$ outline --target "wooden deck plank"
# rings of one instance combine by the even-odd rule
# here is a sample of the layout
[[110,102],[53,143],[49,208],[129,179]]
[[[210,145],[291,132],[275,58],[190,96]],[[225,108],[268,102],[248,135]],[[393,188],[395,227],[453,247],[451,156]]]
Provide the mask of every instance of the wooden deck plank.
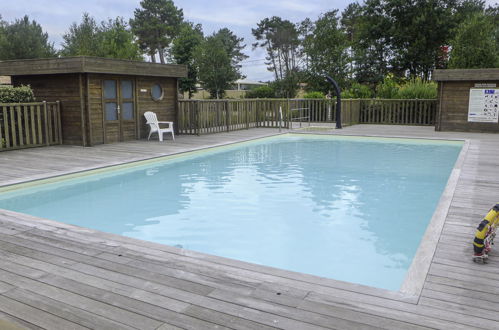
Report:
[[[179,307],[171,307],[170,299],[166,296],[176,297],[178,299],[192,303],[201,304],[201,306],[208,308],[217,308],[225,313],[229,310],[237,310],[237,307],[232,304],[213,299],[205,299],[178,289],[173,289],[156,284],[152,287],[145,281],[138,281],[134,278],[130,276],[125,276],[121,273],[105,272],[101,274],[102,270],[95,267],[90,270],[86,269],[90,266],[79,263],[68,267],[74,268],[77,267],[77,272],[43,262],[19,256],[17,262],[24,264],[28,264],[32,267],[45,270],[52,269],[58,274],[67,278],[76,279],[80,282],[92,285],[99,285],[102,290],[109,290],[112,286],[112,291],[137,299],[147,301],[152,304],[173,310],[179,312],[187,307],[187,303]],[[309,325],[303,324],[299,320],[291,321],[275,316],[282,323],[298,328],[314,328]],[[147,291],[137,290],[128,290],[129,287],[141,287]],[[100,277],[98,280],[90,281],[89,278]],[[152,290],[162,295],[154,294],[146,290]],[[247,317],[258,317],[251,313]],[[80,265],[83,265],[80,270]],[[87,274],[88,276],[82,275]]]
[[427,306],[441,313],[451,310],[455,312],[458,312],[464,316],[470,316],[466,319],[470,322],[468,326],[477,327],[488,329],[493,329],[497,324],[499,317],[496,313],[486,310],[472,306],[467,305],[461,302],[458,303],[445,301],[441,299],[435,299],[427,297],[421,297],[420,301],[422,306]]
[[484,302],[488,302],[499,303],[499,299],[498,295],[492,293],[476,291],[471,289],[466,288],[462,288],[450,285],[442,284],[431,282],[426,282],[424,291],[423,289],[423,294],[430,290],[433,292],[440,292],[445,294],[449,294],[455,296],[472,298],[478,300],[480,300]]
[[187,329],[217,329],[221,326],[210,322],[191,317],[182,313],[180,313],[151,304],[118,294],[111,291],[104,290],[100,288],[67,278],[54,276],[47,276],[42,279],[45,284],[57,287],[68,291],[82,293],[87,297],[126,311],[132,311],[135,313]]
[[80,330],[88,329],[77,324],[38,309],[19,302],[13,299],[0,295],[0,310],[8,314],[26,321],[42,328],[57,330],[65,330],[69,329]]
[[5,330],[26,330],[24,329],[38,330],[42,329],[42,328],[15,317],[2,312],[0,312],[0,329]]
[[[411,309],[410,306],[405,305],[405,307],[398,304],[387,306],[383,304],[371,304],[360,302],[356,302],[348,301],[348,310],[355,311],[383,318],[382,324],[392,321],[399,321],[407,323],[409,327],[431,328],[440,329],[469,329],[469,326],[461,323],[457,320],[447,320],[426,315],[421,314],[425,312],[419,312],[421,308],[419,308]],[[345,300],[332,296],[320,294],[313,294],[306,298],[299,307],[305,310],[310,310],[319,311],[324,314],[331,313],[337,313],[336,308],[343,308],[345,305]],[[415,313],[416,310],[420,313]]]
[[197,318],[209,321],[215,323],[226,324],[230,328],[234,329],[249,330],[267,330],[276,329],[276,327],[272,327],[259,323],[240,318],[239,318],[210,309],[198,306],[192,305],[187,308],[184,312],[184,314]]
[[[154,329],[159,326],[162,322],[129,311],[125,309],[117,308],[109,304],[103,303],[93,299],[88,298],[84,296],[85,292],[81,292],[75,293],[69,290],[62,289],[52,284],[43,283],[53,278],[53,274],[45,277],[36,279],[25,277],[21,274],[8,272],[1,268],[0,273],[2,280],[23,290],[34,292],[73,307],[85,310],[94,314],[119,322],[126,324],[139,329]],[[4,311],[7,313],[12,314],[7,310]]]
[[[123,264],[115,263],[108,260],[102,260],[98,258],[91,258],[76,254],[62,253],[61,257],[48,253],[52,252],[60,255],[61,250],[57,249],[48,249],[40,244],[33,246],[29,245],[32,249],[9,243],[2,241],[0,236],[0,247],[3,247],[4,251],[10,251],[39,260],[48,261],[52,264],[59,266],[65,266],[77,270],[83,266],[82,273],[97,275],[107,279],[113,278],[113,272],[140,278],[133,281],[140,284],[147,283],[140,280],[152,281],[157,284],[161,284],[178,288],[188,291],[196,293],[206,294],[210,292],[216,287],[227,289],[238,292],[249,292],[253,289],[244,285],[225,283],[221,280],[214,277],[203,276],[184,271],[179,271],[158,265],[144,265],[144,268],[139,268]],[[159,273],[152,270],[159,269],[164,271]],[[169,276],[162,275],[166,272]],[[26,244],[25,239],[21,243]],[[43,253],[39,251],[47,251],[47,253]],[[99,270],[98,266],[104,268]],[[86,265],[81,263],[86,261]]]
[[[235,283],[230,282],[228,278],[219,279],[218,277],[210,277],[205,274],[194,273],[165,266],[164,263],[160,264],[155,264],[147,263],[115,254],[111,254],[103,252],[105,250],[97,250],[100,254],[93,258],[72,254],[66,253],[65,257],[75,261],[83,261],[90,265],[104,268],[111,271],[117,271],[126,274],[131,274],[136,277],[153,280],[158,283],[163,283],[174,284],[177,280],[192,286],[196,283],[202,291],[208,289],[207,293],[212,290],[208,288],[222,288],[242,292],[248,292],[252,289],[251,282],[240,280]],[[72,241],[67,240],[59,235],[49,232],[44,235],[40,235],[40,231],[31,232],[16,236],[40,243],[44,243],[56,247],[62,247],[71,249],[71,252],[78,252],[84,248],[84,246],[78,246]],[[44,248],[39,245],[34,247],[39,250]],[[101,254],[108,258],[101,260]],[[60,249],[50,251],[58,253]],[[182,284],[176,286],[182,289]],[[109,256],[113,256],[112,260]]]
[[[499,196],[499,156],[495,151],[499,142],[499,134],[435,132],[427,127],[357,125],[340,130],[330,130],[327,134],[415,137],[446,139],[470,139],[467,155],[460,169],[459,177],[423,289],[419,297],[296,273],[109,234],[8,211],[0,210],[0,318],[28,328],[63,328],[67,327],[108,328],[132,327],[166,329],[256,329],[279,328],[287,329],[372,328],[406,329],[421,328],[458,329],[499,328],[499,280],[496,275],[499,270],[499,253],[493,251],[488,265],[479,265],[471,262],[471,242],[477,225]],[[0,186],[150,158],[277,134],[277,129],[253,129],[205,136],[179,136],[176,141],[163,143],[139,141],[85,148],[66,146],[27,149],[0,153],[0,167],[9,169],[9,174],[0,173]]]
[[428,289],[424,289],[422,293],[422,297],[429,298],[426,302],[420,302],[430,306],[434,304],[440,305],[436,308],[444,309],[448,306],[443,303],[453,303],[452,310],[461,310],[466,307],[474,307],[472,315],[476,315],[476,309],[480,309],[484,318],[494,320],[498,317],[496,312],[499,308],[499,303],[488,300],[483,300],[482,298],[465,296],[461,293],[457,295],[445,292]]
[[[262,299],[252,296],[243,296],[220,290],[216,290],[209,295],[218,299],[230,302],[250,308],[260,310],[270,310],[283,316],[294,319],[319,325],[325,328],[342,329],[358,329],[371,328],[374,323],[381,328],[391,324],[392,328],[404,329],[403,322],[398,323],[387,320],[375,320],[375,318],[364,314],[345,310],[341,313],[335,315],[329,314],[326,315],[312,311],[300,309],[298,305],[304,300],[298,299],[297,306],[289,306],[289,304],[283,303],[280,298],[282,295],[272,300],[268,299]],[[285,300],[289,303],[289,298]]]
[[38,294],[28,291],[19,289],[15,289],[3,294],[7,297],[29,306],[57,316],[61,318],[77,324],[84,327],[92,329],[106,329],[110,330],[119,329],[126,329],[130,330],[134,328],[118,322],[110,320],[92,313],[86,311],[82,309],[76,308],[71,306]]

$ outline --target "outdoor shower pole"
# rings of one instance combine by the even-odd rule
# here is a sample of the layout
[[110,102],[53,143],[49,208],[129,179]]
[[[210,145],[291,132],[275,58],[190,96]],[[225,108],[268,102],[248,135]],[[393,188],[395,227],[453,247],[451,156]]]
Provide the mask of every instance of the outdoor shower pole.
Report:
[[340,129],[342,128],[341,121],[341,91],[336,81],[328,75],[326,75],[326,80],[333,85],[337,96],[336,115],[335,114],[336,125],[336,129]]

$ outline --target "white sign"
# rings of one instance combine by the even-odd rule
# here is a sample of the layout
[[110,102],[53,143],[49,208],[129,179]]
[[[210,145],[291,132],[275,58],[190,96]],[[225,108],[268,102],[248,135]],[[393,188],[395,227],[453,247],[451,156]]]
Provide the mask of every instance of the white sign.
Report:
[[476,89],[472,88],[470,91],[469,101],[468,122],[498,123],[499,115],[499,89]]

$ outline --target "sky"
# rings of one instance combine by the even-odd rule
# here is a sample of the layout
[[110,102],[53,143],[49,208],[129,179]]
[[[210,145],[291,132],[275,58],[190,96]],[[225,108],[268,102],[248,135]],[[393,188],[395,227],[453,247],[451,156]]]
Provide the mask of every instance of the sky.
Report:
[[[308,17],[313,20],[317,19],[321,14],[334,9],[341,11],[354,0],[247,0],[243,1],[231,0],[173,0],[176,6],[183,9],[185,19],[195,23],[202,23],[204,34],[210,34],[222,28],[227,27],[240,37],[243,37],[246,45],[245,52],[250,57],[242,63],[242,70],[247,80],[258,81],[264,81],[273,80],[272,72],[267,71],[264,62],[265,52],[262,48],[253,50],[251,45],[254,41],[251,31],[259,21],[267,17],[277,16],[295,23],[299,22]],[[62,36],[73,22],[80,22],[83,13],[87,12],[99,22],[105,20],[119,16],[123,17],[127,20],[133,16],[134,9],[139,7],[140,0],[0,0],[0,14],[5,21],[11,22],[26,15],[38,22],[49,35],[50,40],[59,49],[62,41]],[[485,0],[489,4],[497,3],[497,0]]]

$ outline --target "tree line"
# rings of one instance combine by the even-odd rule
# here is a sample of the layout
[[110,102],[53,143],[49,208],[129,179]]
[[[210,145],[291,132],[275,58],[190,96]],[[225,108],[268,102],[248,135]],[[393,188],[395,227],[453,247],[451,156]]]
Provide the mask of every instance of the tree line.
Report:
[[[335,78],[344,89],[372,91],[384,90],[391,84],[411,80],[428,81],[434,68],[482,68],[499,67],[499,5],[486,7],[483,0],[367,0],[349,4],[341,13],[337,10],[327,11],[314,20],[308,18],[298,23],[276,16],[263,19],[251,30],[256,42],[252,45],[253,49],[262,48],[266,51],[265,64],[274,77],[270,90],[276,97],[294,97],[299,83],[306,83],[307,89],[326,93],[330,89],[323,76],[328,74]],[[244,54],[245,41],[226,28],[205,36],[201,25],[184,19],[183,10],[175,6],[173,0],[142,0],[129,21],[119,17],[98,23],[89,13],[83,14],[80,22],[74,22],[63,36],[63,42],[59,51],[49,42],[48,35],[37,22],[26,16],[9,23],[0,19],[0,56],[1,60],[83,55],[136,60],[144,60],[148,57],[152,62],[185,64],[188,68],[188,77],[181,80],[180,89],[192,96],[199,82],[215,98],[220,98],[234,81],[243,77],[241,71],[242,63],[248,56]]]

